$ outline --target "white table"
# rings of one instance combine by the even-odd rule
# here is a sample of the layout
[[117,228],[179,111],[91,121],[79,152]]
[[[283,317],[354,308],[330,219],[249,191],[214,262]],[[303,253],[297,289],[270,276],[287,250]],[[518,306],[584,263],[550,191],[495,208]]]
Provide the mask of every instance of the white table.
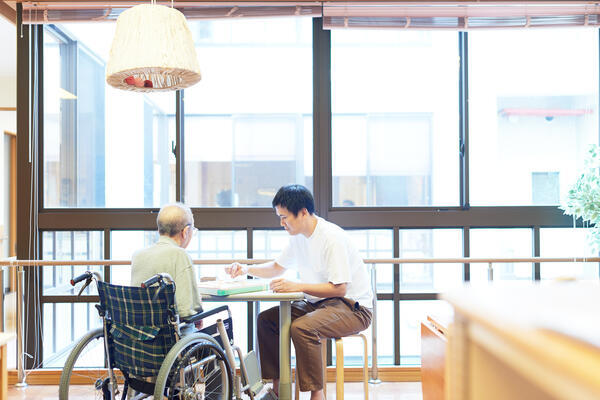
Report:
[[231,302],[256,301],[280,301],[279,315],[280,319],[279,324],[280,331],[279,344],[279,361],[280,365],[279,400],[291,400],[291,352],[290,337],[291,315],[291,302],[304,299],[304,294],[300,292],[286,293],[276,293],[269,291],[255,292],[225,296],[217,296],[203,295],[202,298],[206,301]]

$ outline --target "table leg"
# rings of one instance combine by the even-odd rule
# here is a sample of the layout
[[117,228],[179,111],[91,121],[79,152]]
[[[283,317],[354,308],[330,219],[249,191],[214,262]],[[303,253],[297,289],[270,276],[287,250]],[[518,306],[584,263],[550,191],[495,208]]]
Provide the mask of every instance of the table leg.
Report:
[[279,359],[280,367],[279,396],[279,400],[291,400],[291,362],[290,339],[291,313],[291,301],[280,301],[280,327],[280,336],[279,351],[280,355]]

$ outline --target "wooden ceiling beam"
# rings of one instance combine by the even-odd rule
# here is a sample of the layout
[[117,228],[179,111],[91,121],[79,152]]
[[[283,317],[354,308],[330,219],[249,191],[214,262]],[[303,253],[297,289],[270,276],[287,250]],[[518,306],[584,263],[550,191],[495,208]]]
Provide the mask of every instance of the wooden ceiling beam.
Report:
[[0,0],[0,15],[1,15],[14,25],[16,25],[16,10],[14,9],[4,1]]

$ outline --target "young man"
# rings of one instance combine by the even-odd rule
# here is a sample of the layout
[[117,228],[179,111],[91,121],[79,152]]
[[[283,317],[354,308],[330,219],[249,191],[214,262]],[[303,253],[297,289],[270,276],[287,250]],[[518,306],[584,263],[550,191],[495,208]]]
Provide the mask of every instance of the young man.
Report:
[[[297,379],[301,391],[311,391],[311,400],[323,400],[323,377],[321,351],[321,339],[341,337],[360,332],[367,328],[371,322],[372,293],[368,273],[360,255],[348,236],[340,227],[317,216],[314,212],[314,201],[310,192],[302,185],[289,185],[279,189],[272,202],[281,225],[291,236],[287,246],[275,261],[253,266],[235,263],[225,269],[232,277],[247,274],[263,278],[273,278],[281,275],[290,267],[298,271],[300,282],[295,282],[284,279],[273,279],[269,287],[275,292],[305,292],[305,300],[292,303],[292,316],[291,335],[296,351]],[[263,378],[273,379],[274,389],[278,393],[279,373],[279,313],[278,306],[259,313],[257,328],[261,366]]]
[[[160,236],[158,242],[145,249],[137,251],[132,258],[131,285],[138,286],[144,281],[159,273],[169,273],[176,284],[175,299],[180,317],[184,317],[198,313],[202,311],[201,299],[198,293],[196,278],[193,268],[191,258],[185,250],[189,244],[194,234],[194,220],[191,210],[183,204],[177,203],[162,207],[157,218],[158,231]],[[197,328],[202,327],[199,322]]]

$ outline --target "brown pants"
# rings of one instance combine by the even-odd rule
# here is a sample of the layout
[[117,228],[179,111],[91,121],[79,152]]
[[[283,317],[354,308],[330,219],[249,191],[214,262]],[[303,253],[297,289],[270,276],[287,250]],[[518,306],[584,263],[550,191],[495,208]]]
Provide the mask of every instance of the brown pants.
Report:
[[[304,301],[293,302],[291,306],[291,336],[296,352],[296,363],[297,383],[302,391],[310,391],[321,390],[324,384],[323,379],[321,339],[343,337],[363,331],[370,325],[372,315],[370,310],[355,303],[345,298],[329,298],[316,303]],[[260,313],[258,317],[257,330],[262,377],[266,379],[279,379],[279,307],[274,307]]]

